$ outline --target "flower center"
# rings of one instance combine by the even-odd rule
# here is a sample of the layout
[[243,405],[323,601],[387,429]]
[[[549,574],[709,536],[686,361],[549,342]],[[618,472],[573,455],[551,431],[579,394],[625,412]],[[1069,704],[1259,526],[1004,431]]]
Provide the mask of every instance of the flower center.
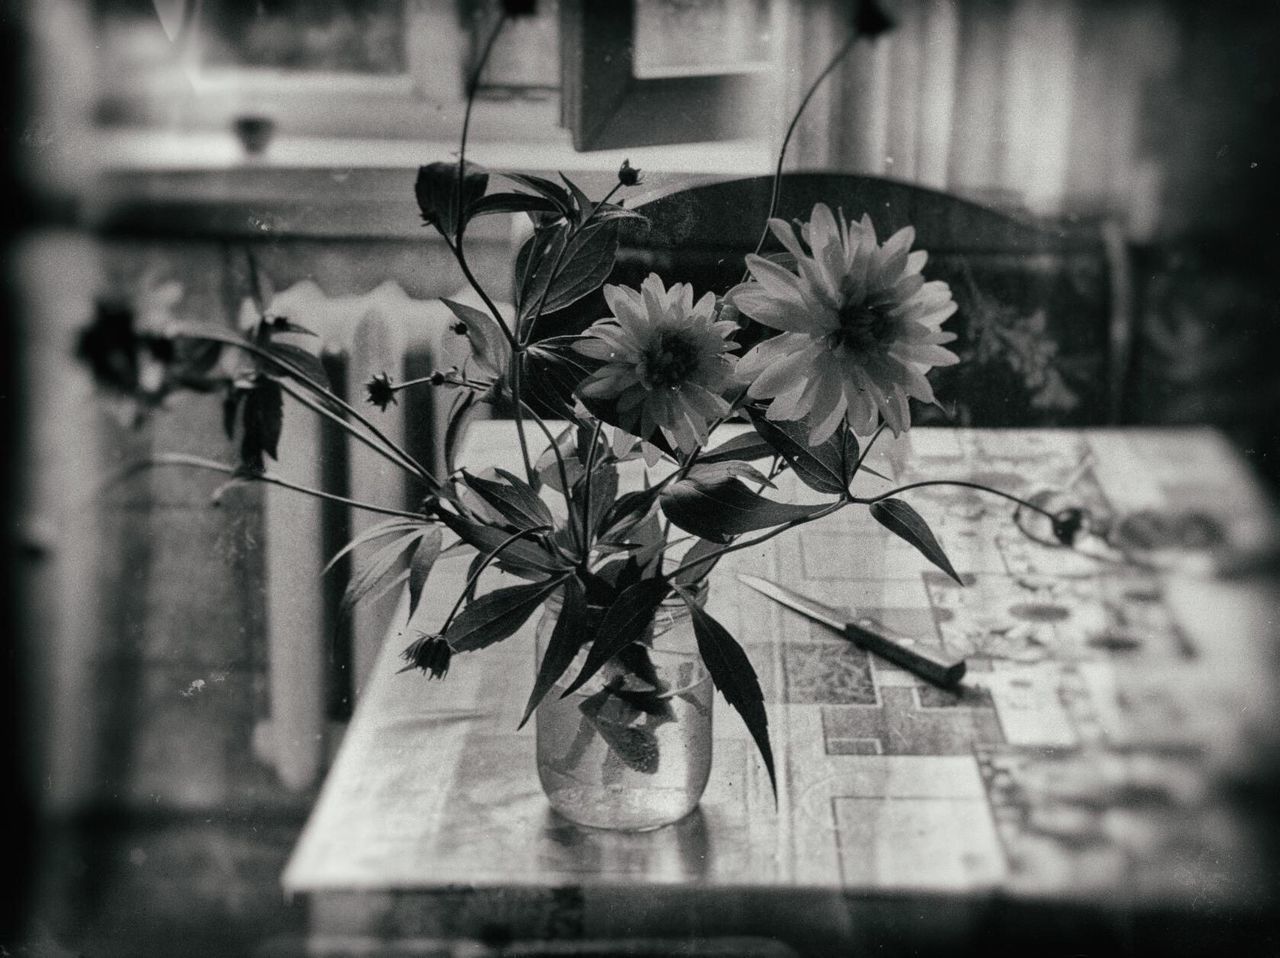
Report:
[[645,386],[650,389],[665,388],[677,389],[698,369],[700,354],[696,345],[678,331],[662,332],[657,340],[646,352],[641,376]]
[[827,335],[827,345],[834,350],[844,349],[856,353],[866,353],[887,342],[892,338],[893,324],[885,311],[861,305],[846,304],[838,313],[839,327]]

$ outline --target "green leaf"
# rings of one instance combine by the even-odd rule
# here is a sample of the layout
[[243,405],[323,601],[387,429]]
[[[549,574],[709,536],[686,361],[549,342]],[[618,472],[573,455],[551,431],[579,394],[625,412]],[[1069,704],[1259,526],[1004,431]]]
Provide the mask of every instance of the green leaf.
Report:
[[487,195],[472,203],[468,209],[468,218],[485,215],[527,212],[558,212],[558,206],[544,197],[518,192],[500,192]]
[[606,762],[615,757],[634,771],[649,775],[656,774],[659,769],[661,756],[656,735],[647,722],[643,725],[621,724],[611,715],[606,717],[605,710],[614,697],[624,702],[629,710],[638,712],[616,684],[612,683],[583,700],[579,705],[579,710],[609,746],[610,753],[606,758]]
[[598,363],[564,350],[547,346],[547,340],[529,346],[521,356],[523,390],[527,399],[534,405],[541,404],[559,418],[574,419],[574,393],[582,382]]
[[441,298],[441,302],[445,304],[466,329],[473,356],[480,367],[487,373],[496,377],[503,377],[508,370],[511,354],[510,344],[494,317],[481,310],[447,298]]
[[594,209],[594,205],[582,190],[561,171],[560,176],[568,188],[573,199],[576,210],[576,219],[579,224],[583,223],[590,216]]
[[714,463],[728,461],[756,461],[777,455],[774,448],[757,433],[748,432],[727,441],[714,449],[699,454],[698,463]]
[[524,173],[502,173],[505,177],[532,189],[548,200],[567,218],[572,218],[574,211],[573,203],[567,191],[553,181],[536,175]]
[[630,219],[642,221],[647,221],[647,217],[636,211],[614,204],[604,204],[596,206],[592,218],[593,222],[606,222],[615,220]]
[[409,570],[405,568],[400,570],[393,575],[382,579],[375,586],[367,595],[363,597],[365,601],[373,602],[404,584],[410,575]]
[[561,609],[547,646],[519,728],[523,728],[540,702],[565,672],[585,641],[588,624],[587,607],[583,586],[575,576],[565,580]]
[[[597,466],[592,473],[590,488],[590,514],[587,518],[587,529],[594,535],[601,527],[602,521],[617,496],[618,478],[616,467],[611,463]],[[571,501],[574,506],[574,515],[580,522],[583,500],[586,490],[586,482],[585,477],[576,483]]]
[[410,563],[408,580],[409,602],[408,616],[411,619],[418,606],[426,582],[432,568],[439,557],[442,547],[442,532],[438,526],[430,526],[423,534],[414,552]]
[[[534,542],[526,540],[515,540],[504,548],[498,561],[501,567],[528,577],[530,573],[541,574],[562,572],[566,569],[556,556]],[[483,554],[499,548],[510,538],[510,534],[501,529],[479,523],[442,511],[440,515],[441,521],[463,540],[473,545]]]
[[368,528],[351,540],[331,558],[322,571],[322,575],[326,574],[331,571],[341,558],[356,548],[372,541],[398,532],[425,531],[428,525],[424,522],[396,517],[378,522]]
[[692,586],[709,574],[722,556],[716,555],[723,548],[723,544],[707,539],[699,539],[681,558],[680,565],[689,567],[676,575],[673,581],[679,586],[686,587]]
[[615,223],[590,222],[575,232],[568,222],[537,233],[522,249],[517,265],[517,274],[522,277],[521,287],[517,294],[519,319],[521,324],[538,311],[549,313],[565,308],[599,288],[612,270],[618,247],[618,231]]
[[462,474],[463,482],[517,529],[530,529],[554,525],[554,519],[547,505],[528,484],[511,474],[501,470],[496,470],[503,481],[497,482],[468,474],[464,469]]
[[577,455],[576,434],[574,427],[570,425],[556,437],[555,446],[548,445],[540,455],[535,464],[535,471],[542,483],[563,494],[568,494],[563,486],[555,453],[557,449],[564,462],[566,476],[572,488],[584,474],[584,469]]
[[352,579],[344,593],[339,614],[344,618],[350,613],[354,606],[378,586],[395,567],[402,556],[422,535],[422,530],[416,530],[399,537],[380,547],[363,565]]
[[593,639],[592,646],[582,670],[561,696],[567,697],[587,682],[611,659],[629,644],[641,638],[652,624],[657,609],[672,589],[665,578],[656,577],[642,580],[623,591],[608,609]]
[[732,460],[728,460],[712,463],[705,463],[701,459],[687,472],[687,478],[705,485],[714,485],[735,478],[741,479],[775,489],[775,484],[762,473],[747,462]]
[[758,678],[745,652],[730,633],[701,607],[690,593],[681,588],[679,592],[691,614],[699,652],[714,684],[731,707],[738,712],[757,746],[767,769],[775,798],[777,794],[776,772],[768,731],[768,718]]
[[631,526],[645,518],[653,507],[661,490],[655,486],[648,489],[625,493],[612,504],[600,523],[602,541],[617,541]]
[[856,438],[846,425],[839,428],[828,440],[817,446],[808,445],[809,425],[805,419],[790,421],[773,421],[766,418],[764,413],[749,407],[748,411],[756,430],[790,465],[799,479],[811,488],[827,494],[842,495],[845,491],[858,457],[858,446]]
[[444,637],[455,652],[475,651],[487,647],[512,635],[523,625],[548,595],[562,584],[564,576],[535,583],[499,589],[476,598],[454,619]]
[[748,489],[739,479],[733,479],[713,485],[704,484],[685,478],[663,489],[660,499],[663,511],[674,525],[702,538],[724,543],[734,536],[808,517],[826,507],[822,505],[807,505],[780,503],[765,498]]
[[284,361],[287,369],[300,373],[306,378],[325,388],[329,388],[329,379],[320,359],[310,351],[291,344],[273,342],[268,349],[271,355]]
[[276,460],[283,421],[283,389],[278,383],[266,378],[260,378],[243,399],[242,418],[241,462],[243,466],[252,472],[259,473],[265,469],[264,454]]
[[881,524],[917,549],[922,555],[960,584],[964,584],[947,557],[926,522],[915,509],[900,499],[890,498],[870,504],[870,514]]

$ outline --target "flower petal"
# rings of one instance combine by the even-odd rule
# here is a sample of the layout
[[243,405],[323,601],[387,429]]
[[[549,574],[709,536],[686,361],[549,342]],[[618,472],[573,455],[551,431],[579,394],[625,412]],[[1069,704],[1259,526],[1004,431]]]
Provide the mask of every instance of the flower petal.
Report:
[[812,376],[814,363],[818,355],[827,348],[818,340],[808,347],[776,360],[760,372],[753,380],[749,389],[749,395],[756,398],[774,396],[789,390],[798,381],[803,385],[807,373]]
[[752,253],[745,256],[745,262],[752,275],[763,288],[773,296],[794,299],[797,303],[801,302],[800,279],[796,274],[765,258]]
[[731,292],[732,304],[749,317],[771,328],[792,332],[826,331],[819,321],[824,318],[802,304],[771,295],[760,284],[744,284]]
[[841,389],[837,388],[835,392],[839,399],[832,403],[824,418],[818,419],[811,427],[809,439],[810,445],[816,446],[826,441],[833,434],[840,423],[845,417],[847,406],[846,400]]
[[768,228],[790,254],[797,259],[803,258],[806,254],[799,241],[792,226],[784,220],[777,218],[770,218],[768,222]]

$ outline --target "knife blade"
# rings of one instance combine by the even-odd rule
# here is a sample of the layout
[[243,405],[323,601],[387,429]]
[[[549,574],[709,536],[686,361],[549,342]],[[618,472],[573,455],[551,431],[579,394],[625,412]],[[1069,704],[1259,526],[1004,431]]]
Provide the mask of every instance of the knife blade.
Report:
[[847,609],[827,605],[772,581],[740,572],[737,577],[742,583],[784,606],[826,626],[841,634],[858,647],[877,655],[941,688],[954,689],[965,675],[966,661],[946,662],[900,644],[867,627]]

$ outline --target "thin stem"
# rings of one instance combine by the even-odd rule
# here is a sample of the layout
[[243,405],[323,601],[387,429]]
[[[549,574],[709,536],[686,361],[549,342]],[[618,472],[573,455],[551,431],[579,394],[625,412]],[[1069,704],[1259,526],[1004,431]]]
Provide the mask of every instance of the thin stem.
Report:
[[866,446],[862,450],[850,475],[856,475],[874,445],[887,426],[882,422],[867,442]]
[[591,541],[594,530],[590,527],[591,505],[591,490],[592,474],[595,466],[597,447],[602,427],[602,420],[596,419],[591,439],[583,482],[582,522],[583,528],[583,554],[582,561],[584,568],[588,558],[592,542]]
[[271,377],[294,399],[314,412],[330,420],[371,450],[399,467],[417,475],[429,486],[438,489],[439,485],[434,478],[405,453],[393,445],[389,448],[384,448],[355,428],[342,417],[304,393],[297,390],[289,380]]
[[[749,387],[744,385],[742,388],[730,403],[730,411],[712,422],[707,430],[709,443],[711,434],[733,416],[737,409],[737,404],[743,397]],[[677,471],[671,478],[675,480],[683,478],[697,461],[699,456],[706,445],[700,445],[692,451],[683,464],[680,465]]]
[[904,485],[872,497],[851,497],[850,501],[859,504],[870,505],[909,490],[934,486],[949,486],[967,488],[983,492],[1000,497],[1015,503],[1021,508],[1026,508],[1051,520],[1055,518],[1054,514],[1035,504],[1012,494],[977,483],[963,480],[943,480],[925,480]]
[[514,418],[519,445],[526,474],[526,478],[530,485],[534,485],[536,475],[529,450],[522,408],[525,404],[522,398],[521,381],[521,354],[513,351],[510,368],[511,390],[514,408]]
[[[286,359],[241,338],[214,330],[192,330],[191,324],[181,324],[173,335],[187,339],[210,341],[237,347],[251,354],[270,361],[288,373],[292,378],[312,392],[338,407],[366,428],[391,451],[403,459],[401,467],[417,473],[430,485],[439,487],[439,483],[431,473],[353,406],[310,377],[306,373]],[[346,428],[351,425],[339,418]]]
[[852,500],[842,499],[814,513],[803,517],[791,520],[774,528],[763,535],[729,544],[722,549],[689,563],[682,564],[666,576],[672,580],[679,574],[688,569],[702,566],[715,561],[726,554],[763,543],[791,529],[826,517],[850,504]]
[[426,515],[376,505],[345,497],[292,482],[270,473],[248,474],[231,465],[197,456],[177,453],[162,453],[127,468],[115,481],[146,468],[170,465],[205,469],[218,472],[248,481],[259,481],[370,512],[386,515],[425,521]]
[[455,240],[460,251],[467,218],[462,206],[464,192],[465,158],[469,132],[469,125],[480,78],[495,43],[506,21],[506,10],[500,10],[498,20],[490,34],[469,80],[467,88],[463,122],[460,139],[459,154],[455,190],[456,208],[458,217]]
[[[564,497],[568,508],[571,487],[568,480],[567,468],[556,439],[540,415],[529,404],[523,404],[540,428],[547,439],[555,459],[562,486]],[[585,547],[579,538],[576,526],[570,521],[570,530],[581,554],[586,555]]]
[[444,386],[470,389],[477,392],[486,392],[494,387],[494,382],[484,382],[465,378],[461,375],[443,374],[444,378],[438,381],[434,381],[437,374],[433,373],[429,375],[398,383],[392,383],[390,387],[392,393],[423,385]]
[[495,320],[510,344],[514,352],[518,352],[521,348],[497,306],[484,289],[472,271],[467,260],[461,244],[452,242],[448,237],[443,237],[446,245],[450,250],[462,271],[467,282],[480,298]]
[[[759,255],[766,241],[769,230],[768,221],[774,218],[780,198],[781,181],[786,154],[792,137],[804,111],[819,87],[848,53],[859,36],[856,30],[851,32],[843,44],[823,70],[813,82],[792,117],[781,146],[774,175],[769,210],[764,228],[754,251],[755,255]],[[743,274],[742,282],[746,282],[750,274],[748,269]]]

